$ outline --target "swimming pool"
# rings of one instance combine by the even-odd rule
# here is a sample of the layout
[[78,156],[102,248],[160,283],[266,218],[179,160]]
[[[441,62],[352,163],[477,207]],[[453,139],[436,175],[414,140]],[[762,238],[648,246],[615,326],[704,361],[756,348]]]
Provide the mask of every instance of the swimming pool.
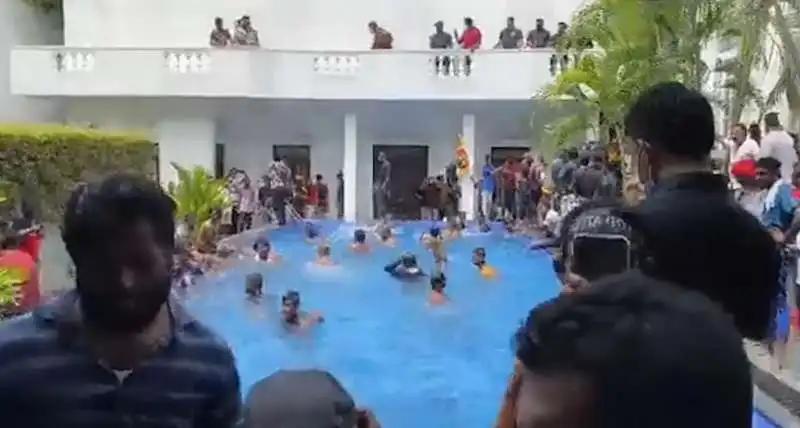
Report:
[[[276,251],[285,257],[283,263],[273,267],[247,260],[201,285],[186,299],[189,310],[228,340],[236,355],[244,394],[254,382],[281,368],[322,368],[331,371],[353,395],[359,404],[374,409],[385,428],[439,428],[444,427],[491,428],[512,366],[511,334],[534,305],[556,294],[557,285],[547,253],[527,250],[527,240],[494,234],[470,234],[448,246],[450,262],[446,270],[451,304],[433,309],[424,303],[428,284],[402,284],[389,277],[381,268],[408,249],[416,253],[424,269],[431,270],[434,260],[418,244],[419,235],[431,225],[428,221],[399,224],[397,248],[378,247],[370,256],[351,255],[346,248],[355,226],[328,221],[319,223],[333,243],[333,255],[342,265],[330,268],[312,266],[315,248],[302,241],[299,227],[289,226],[268,233]],[[325,315],[326,323],[302,335],[285,333],[277,320],[279,296],[290,288],[301,292],[304,310],[319,310]],[[265,279],[266,304],[256,309],[244,299],[244,278],[250,272],[261,272]],[[483,280],[470,265],[471,250],[479,245],[487,249],[489,262],[500,272],[494,281]],[[776,425],[755,411],[752,425],[757,428],[772,428]]]
[[[417,253],[422,267],[430,271],[434,260],[418,245],[419,234],[431,225],[427,222],[399,224],[397,248],[377,247],[373,254],[358,257],[345,250],[355,227],[326,221],[321,228],[333,240],[333,254],[341,266],[329,268],[311,266],[315,249],[300,239],[300,229],[291,226],[268,232],[275,248],[285,259],[281,266],[268,266],[247,261],[200,287],[188,300],[187,307],[229,341],[236,355],[244,392],[257,380],[280,368],[325,368],[338,377],[361,405],[372,407],[385,427],[434,428],[452,426],[483,428],[492,426],[513,361],[510,343],[512,333],[533,305],[558,292],[548,255],[527,250],[525,240],[478,234],[453,242],[448,249],[451,261],[446,270],[451,304],[433,309],[424,303],[429,284],[402,284],[385,274],[382,267],[408,249]],[[301,291],[304,310],[321,310],[327,319],[324,325],[304,335],[287,335],[276,320],[279,296],[289,288]],[[256,311],[243,300],[244,277],[255,270],[264,274],[268,302],[264,311]],[[483,280],[469,263],[473,247],[486,247],[489,261],[500,273],[494,281]]]

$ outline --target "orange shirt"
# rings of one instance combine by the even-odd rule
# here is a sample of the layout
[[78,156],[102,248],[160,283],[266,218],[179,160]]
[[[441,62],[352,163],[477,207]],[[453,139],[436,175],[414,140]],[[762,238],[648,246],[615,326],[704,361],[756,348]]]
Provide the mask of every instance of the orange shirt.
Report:
[[17,309],[26,312],[38,306],[41,300],[41,295],[39,287],[39,280],[37,264],[31,255],[24,251],[20,250],[3,250],[0,254],[0,268],[7,268],[20,270],[24,276],[24,281],[21,287],[21,297]]

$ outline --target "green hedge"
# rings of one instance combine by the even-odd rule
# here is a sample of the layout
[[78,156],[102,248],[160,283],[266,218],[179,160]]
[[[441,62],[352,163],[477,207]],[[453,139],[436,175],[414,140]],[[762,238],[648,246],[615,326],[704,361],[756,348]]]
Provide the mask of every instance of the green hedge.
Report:
[[10,190],[11,202],[18,199],[21,192],[30,192],[32,188],[38,193],[41,215],[47,219],[56,219],[61,213],[61,209],[70,192],[78,182],[121,171],[142,173],[155,178],[157,170],[157,147],[146,134],[113,132],[57,125],[38,125],[0,125],[0,183]]

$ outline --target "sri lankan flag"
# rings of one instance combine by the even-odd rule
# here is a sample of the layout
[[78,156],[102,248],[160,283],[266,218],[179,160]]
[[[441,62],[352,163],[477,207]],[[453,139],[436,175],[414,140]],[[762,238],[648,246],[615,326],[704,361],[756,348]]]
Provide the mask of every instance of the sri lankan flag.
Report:
[[469,175],[471,167],[471,162],[469,152],[467,148],[466,143],[462,135],[460,133],[457,137],[457,141],[455,155],[455,159],[459,178],[463,178],[464,176]]

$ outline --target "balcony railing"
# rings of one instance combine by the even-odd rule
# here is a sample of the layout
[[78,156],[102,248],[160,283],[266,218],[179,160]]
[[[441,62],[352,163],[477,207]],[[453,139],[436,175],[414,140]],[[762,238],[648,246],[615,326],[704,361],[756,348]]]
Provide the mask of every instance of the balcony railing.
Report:
[[281,51],[262,49],[221,49],[201,48],[125,49],[46,47],[24,47],[11,52],[11,84],[13,92],[21,95],[44,96],[179,96],[319,99],[527,99],[552,80],[554,73],[569,65],[550,49],[466,51]]

